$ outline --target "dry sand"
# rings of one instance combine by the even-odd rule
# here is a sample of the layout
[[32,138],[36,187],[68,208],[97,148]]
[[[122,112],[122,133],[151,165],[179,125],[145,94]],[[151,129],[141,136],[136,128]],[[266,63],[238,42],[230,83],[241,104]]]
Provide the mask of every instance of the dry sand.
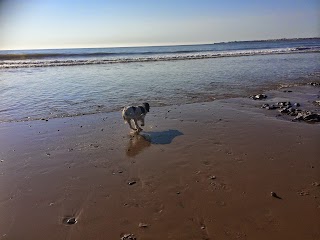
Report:
[[[28,240],[47,239],[119,239],[126,233],[134,234],[137,240],[162,239],[320,239],[320,124],[311,124],[291,121],[286,117],[278,116],[277,110],[271,111],[259,108],[262,103],[283,100],[300,101],[302,107],[320,109],[309,102],[319,97],[320,88],[307,86],[291,88],[293,92],[271,91],[266,93],[269,97],[262,102],[249,99],[231,99],[199,104],[153,108],[146,119],[146,126],[140,135],[130,135],[128,126],[124,124],[119,112],[50,120],[0,124],[0,184],[0,239]],[[68,225],[65,220],[75,216],[77,223]],[[270,196],[274,191],[281,199]]]

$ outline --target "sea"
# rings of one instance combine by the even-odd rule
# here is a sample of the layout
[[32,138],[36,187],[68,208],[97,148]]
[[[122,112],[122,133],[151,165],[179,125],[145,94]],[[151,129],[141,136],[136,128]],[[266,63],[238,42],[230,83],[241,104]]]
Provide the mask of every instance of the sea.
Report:
[[49,49],[39,50],[0,50],[0,122],[8,122],[31,121],[42,119],[59,118],[118,111],[124,106],[141,104],[148,101],[152,107],[159,106],[176,105],[212,101],[218,99],[240,97],[247,97],[251,94],[285,85],[301,84],[320,79],[320,38],[310,38],[306,39],[287,39],[256,41],[241,41],[196,45],[106,48]]

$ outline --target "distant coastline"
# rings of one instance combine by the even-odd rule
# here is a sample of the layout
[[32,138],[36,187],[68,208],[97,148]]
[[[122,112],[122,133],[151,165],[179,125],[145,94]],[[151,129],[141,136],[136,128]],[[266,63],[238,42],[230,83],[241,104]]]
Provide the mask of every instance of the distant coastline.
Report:
[[282,41],[289,41],[306,40],[320,40],[320,37],[310,37],[306,38],[285,38],[273,39],[257,40],[251,40],[235,41],[231,41],[215,43],[213,44],[226,43],[237,43],[254,42],[265,42]]
[[18,51],[31,51],[35,50],[39,51],[48,50],[64,50],[71,49],[69,50],[86,49],[99,49],[106,48],[110,49],[117,48],[135,48],[156,47],[170,47],[191,46],[202,46],[209,45],[222,44],[235,43],[239,43],[270,42],[291,41],[316,40],[320,40],[320,37],[307,37],[305,38],[285,38],[273,39],[251,40],[237,40],[229,41],[213,42],[209,43],[179,44],[169,44],[157,45],[159,44],[153,45],[144,45],[122,46],[113,46],[109,47],[105,46],[93,47],[69,47],[45,48],[23,49],[0,49],[0,55],[2,53],[1,52]]

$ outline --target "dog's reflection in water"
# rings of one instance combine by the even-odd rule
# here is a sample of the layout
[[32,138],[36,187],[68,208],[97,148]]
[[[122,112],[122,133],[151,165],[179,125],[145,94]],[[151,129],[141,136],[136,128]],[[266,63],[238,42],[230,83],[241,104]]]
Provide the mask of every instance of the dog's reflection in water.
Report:
[[150,140],[146,136],[138,134],[139,133],[134,133],[130,135],[130,138],[127,150],[126,155],[130,157],[133,157],[140,153],[146,148],[150,146],[151,144]]

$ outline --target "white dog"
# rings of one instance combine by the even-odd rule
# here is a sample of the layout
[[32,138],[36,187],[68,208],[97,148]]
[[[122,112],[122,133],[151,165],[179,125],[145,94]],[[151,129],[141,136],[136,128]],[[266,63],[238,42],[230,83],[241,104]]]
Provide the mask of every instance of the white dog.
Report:
[[[144,126],[145,122],[144,119],[147,113],[150,109],[150,107],[148,103],[143,103],[142,106],[131,106],[125,107],[122,111],[122,116],[125,122],[126,122],[129,124],[130,128],[134,130],[139,132],[143,130],[144,129],[140,128],[137,121],[141,121],[141,126]],[[135,124],[135,128],[134,129],[131,123],[131,120],[133,120]]]

